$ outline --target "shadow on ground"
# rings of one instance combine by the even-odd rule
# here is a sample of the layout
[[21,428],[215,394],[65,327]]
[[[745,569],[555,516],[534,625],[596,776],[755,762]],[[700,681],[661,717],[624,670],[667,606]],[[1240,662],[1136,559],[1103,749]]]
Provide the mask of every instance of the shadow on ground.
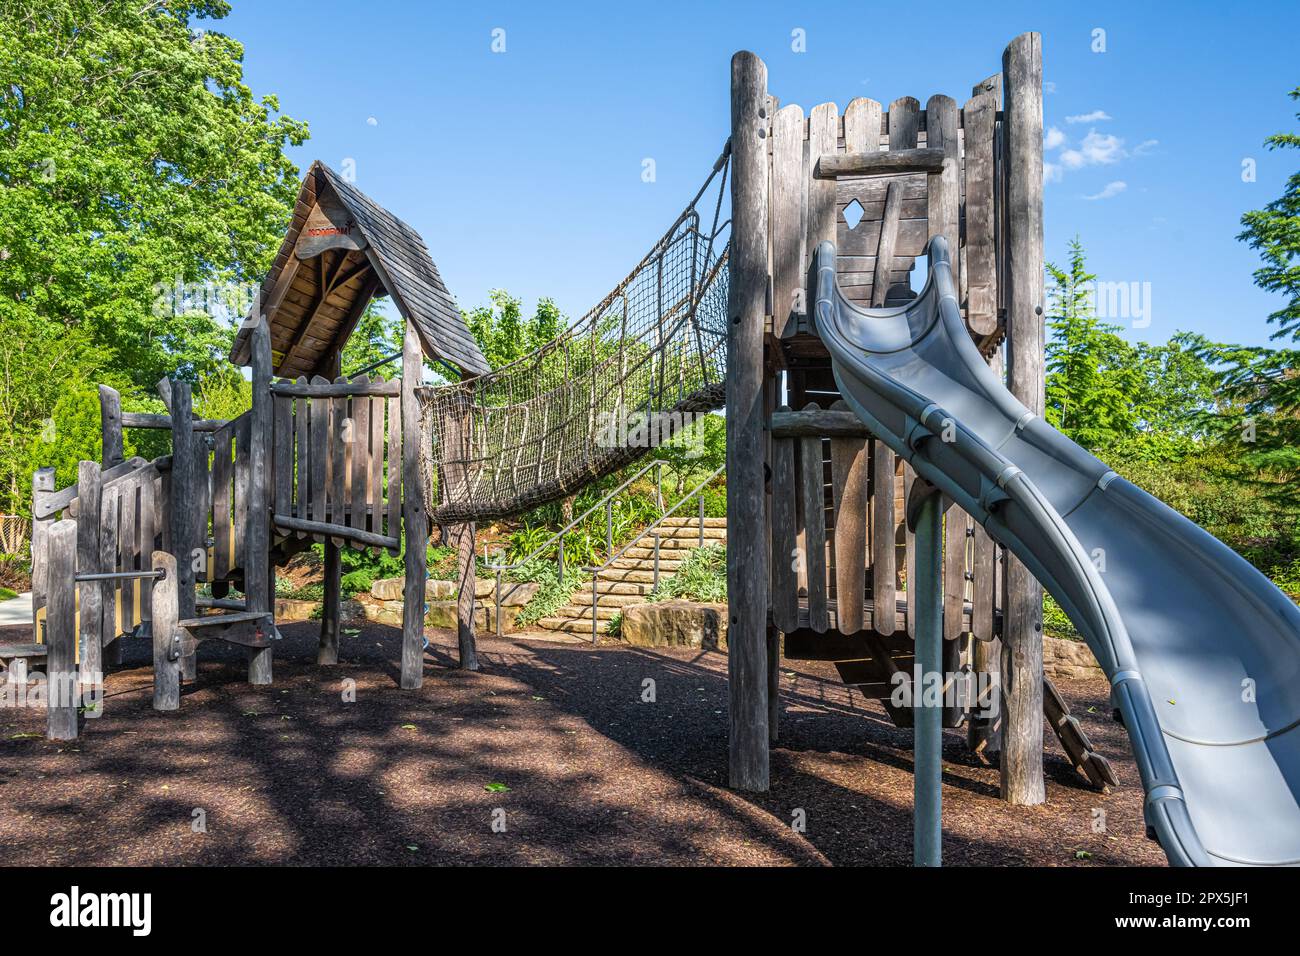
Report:
[[[65,746],[43,740],[44,711],[0,711],[0,862],[15,864],[826,864],[905,864],[910,862],[911,734],[892,727],[879,706],[847,691],[822,665],[788,664],[782,679],[785,710],[769,794],[736,794],[726,786],[726,662],[723,654],[483,639],[481,673],[455,671],[454,638],[432,630],[423,689],[404,693],[395,684],[400,631],[372,624],[344,637],[344,664],[325,668],[314,665],[315,624],[291,624],[277,650],[275,685],[253,689],[239,651],[218,645],[202,648],[198,681],[186,688],[179,713],[152,712],[148,649],[142,640],[131,645],[123,668],[109,677],[104,718],[86,721],[81,740]],[[1049,757],[1049,805],[1011,809],[997,800],[997,769],[977,766],[954,731],[945,737],[945,861],[957,864],[1059,863],[1114,864],[1160,863],[1164,857],[1142,835],[1140,790],[1123,735],[1105,719],[1105,684],[1064,688],[1097,744],[1115,763],[1123,786],[1107,796],[1082,789],[1063,758]]]

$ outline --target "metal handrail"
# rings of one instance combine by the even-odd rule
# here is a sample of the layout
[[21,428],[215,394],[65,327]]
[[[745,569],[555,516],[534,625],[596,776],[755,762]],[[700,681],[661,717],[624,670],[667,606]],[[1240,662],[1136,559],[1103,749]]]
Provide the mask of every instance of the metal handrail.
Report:
[[704,491],[726,468],[725,463],[704,479],[690,492],[681,498],[677,503],[611,555],[604,563],[598,566],[584,566],[582,570],[592,576],[592,644],[597,642],[599,624],[597,615],[599,598],[597,589],[598,575],[648,535],[653,535],[654,544],[653,587],[657,587],[659,582],[660,548],[660,537],[657,531],[664,520],[674,515],[681,506],[695,497],[698,504],[699,546],[703,547],[705,539]]
[[564,551],[564,536],[570,531],[603,507],[606,513],[606,534],[607,550],[613,551],[612,530],[613,500],[633,483],[652,470],[656,470],[656,499],[660,510],[664,507],[662,470],[668,463],[660,458],[651,461],[550,537],[526,556],[512,563],[501,564],[488,560],[486,543],[484,547],[485,568],[495,572],[495,633],[501,636],[501,586],[504,572],[524,566],[555,546],[557,550],[557,570],[559,582],[563,581],[565,572]]

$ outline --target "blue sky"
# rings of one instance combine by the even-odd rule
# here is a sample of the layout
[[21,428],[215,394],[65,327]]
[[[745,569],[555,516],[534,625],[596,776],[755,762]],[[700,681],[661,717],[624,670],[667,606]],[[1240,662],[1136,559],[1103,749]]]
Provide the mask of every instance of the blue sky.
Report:
[[[292,155],[302,168],[317,157],[336,169],[353,160],[359,187],[418,229],[462,308],[484,303],[490,288],[503,287],[527,302],[549,295],[573,318],[588,310],[631,268],[691,197],[726,139],[729,123],[728,63],[736,49],[752,49],[768,62],[770,91],[784,103],[814,104],[868,96],[886,103],[901,95],[967,97],[973,83],[997,71],[1006,42],[1027,29],[1044,34],[1045,126],[1053,129],[1046,158],[1060,170],[1044,190],[1047,258],[1063,261],[1067,240],[1079,233],[1093,269],[1103,281],[1150,283],[1151,324],[1125,334],[1158,342],[1185,328],[1222,340],[1263,344],[1272,330],[1264,319],[1280,303],[1251,284],[1258,256],[1235,238],[1241,213],[1277,198],[1300,155],[1263,149],[1265,136],[1298,127],[1287,92],[1300,84],[1295,44],[1300,8],[1295,2],[1146,4],[936,3],[904,11],[899,4],[726,2],[595,4],[369,2],[233,0],[233,15],[215,26],[246,44],[246,79],[257,94],[277,93],[284,113],[309,122],[313,138]],[[656,182],[642,182],[643,159],[655,159]],[[492,53],[492,31],[505,30],[505,53]],[[1256,161],[1256,181],[1242,182],[1242,162]],[[791,50],[795,29],[804,30],[806,53]],[[1105,52],[1093,52],[1095,29],[1105,30]]]

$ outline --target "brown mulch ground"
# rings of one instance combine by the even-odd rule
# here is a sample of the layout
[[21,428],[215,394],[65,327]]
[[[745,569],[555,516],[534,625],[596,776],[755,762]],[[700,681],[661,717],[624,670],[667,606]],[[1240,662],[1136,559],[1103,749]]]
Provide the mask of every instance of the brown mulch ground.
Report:
[[[720,653],[482,639],[480,674],[453,670],[454,637],[433,630],[424,684],[418,693],[396,688],[399,631],[373,624],[343,638],[344,665],[320,669],[313,663],[317,624],[285,624],[271,688],[252,688],[234,648],[205,645],[197,683],[186,688],[179,713],[157,714],[151,710],[151,671],[142,640],[131,645],[124,669],[109,676],[105,717],[85,722],[82,738],[70,746],[45,742],[43,710],[0,710],[0,864],[910,864],[911,733],[893,728],[878,705],[846,690],[829,665],[785,662],[783,742],[773,751],[772,790],[759,796],[726,790],[726,659]],[[1064,684],[1061,690],[1119,776],[1121,788],[1104,796],[1088,790],[1050,741],[1047,806],[1014,809],[997,800],[997,769],[977,766],[955,731],[945,732],[945,864],[1131,865],[1164,863],[1159,848],[1143,838],[1140,788],[1122,728],[1110,721],[1105,683]],[[657,703],[642,703],[644,680],[654,679]],[[806,834],[790,827],[797,809],[805,812]],[[355,681],[355,703],[343,701],[346,679]],[[2,629],[0,640],[22,639],[21,629]],[[1094,832],[1096,811],[1104,812],[1105,832]],[[207,832],[193,832],[200,809]]]

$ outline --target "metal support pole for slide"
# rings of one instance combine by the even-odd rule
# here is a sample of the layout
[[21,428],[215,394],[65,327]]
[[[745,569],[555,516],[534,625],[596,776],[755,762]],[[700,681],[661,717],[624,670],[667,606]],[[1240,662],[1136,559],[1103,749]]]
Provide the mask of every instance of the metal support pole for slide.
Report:
[[927,701],[926,689],[943,687],[942,662],[942,596],[940,584],[942,527],[942,496],[932,491],[919,502],[915,520],[916,574],[915,589],[909,586],[909,600],[916,600],[915,657],[913,693],[914,719],[914,866],[940,866],[942,833],[941,818],[941,753],[943,705],[942,694]]

